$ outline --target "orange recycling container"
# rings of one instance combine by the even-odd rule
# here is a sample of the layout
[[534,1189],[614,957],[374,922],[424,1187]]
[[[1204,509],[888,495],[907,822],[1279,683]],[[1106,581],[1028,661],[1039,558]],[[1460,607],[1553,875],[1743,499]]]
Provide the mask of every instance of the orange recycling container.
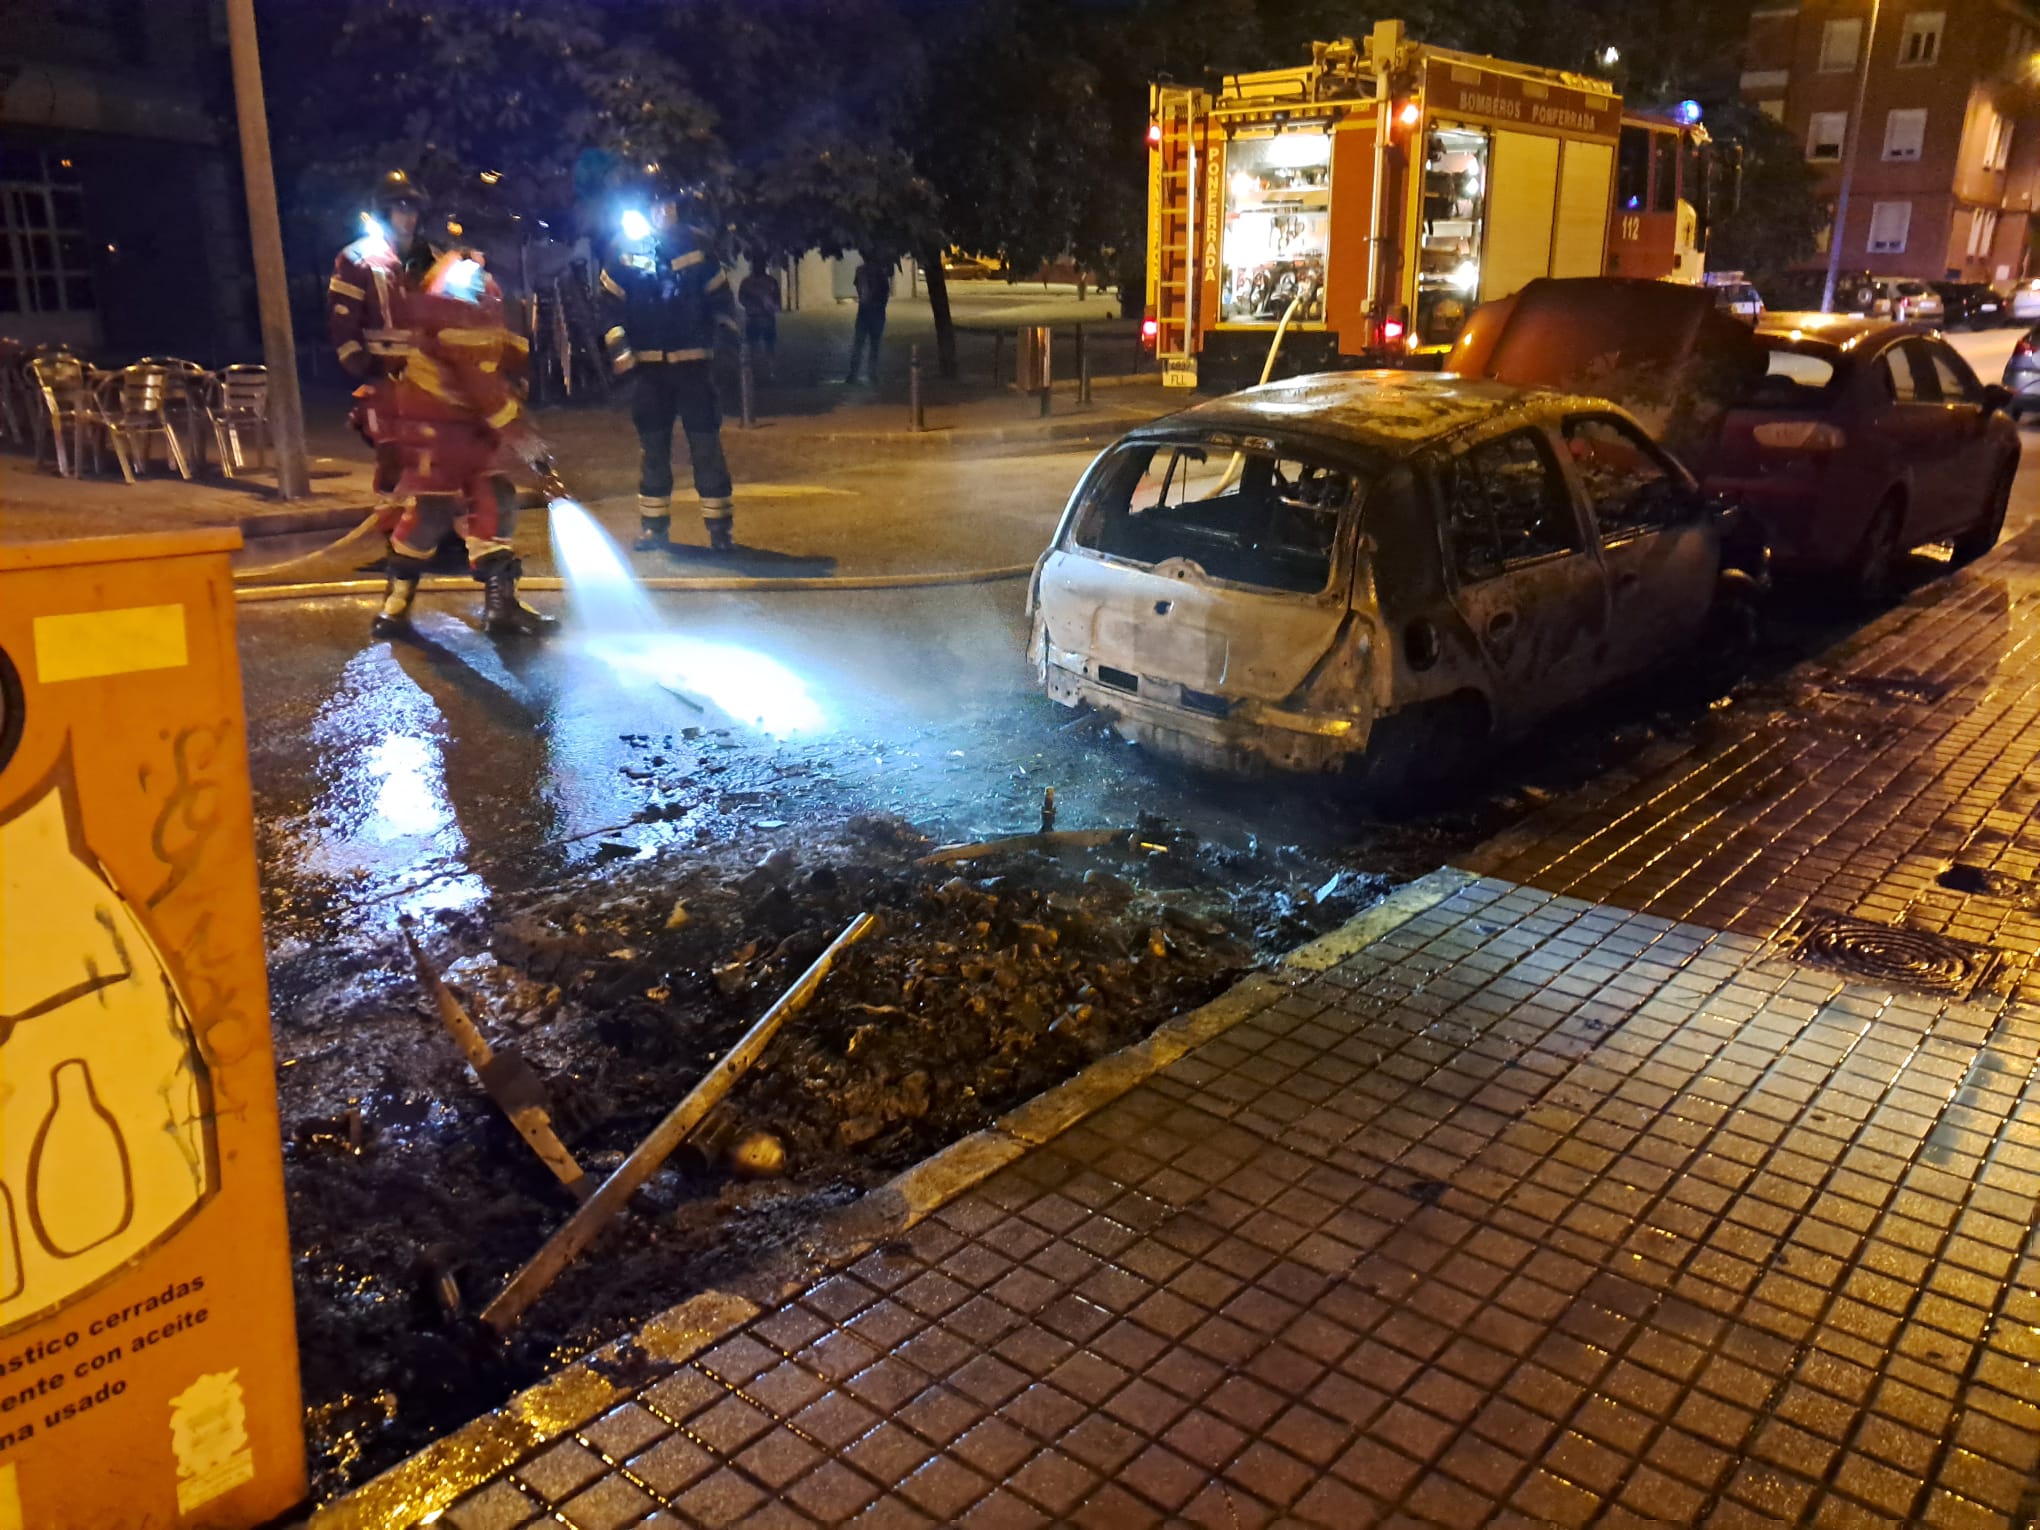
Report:
[[0,545],[0,1530],[75,1530],[254,1526],[301,1501],[306,1485],[281,1156],[229,555],[241,540],[231,529]]

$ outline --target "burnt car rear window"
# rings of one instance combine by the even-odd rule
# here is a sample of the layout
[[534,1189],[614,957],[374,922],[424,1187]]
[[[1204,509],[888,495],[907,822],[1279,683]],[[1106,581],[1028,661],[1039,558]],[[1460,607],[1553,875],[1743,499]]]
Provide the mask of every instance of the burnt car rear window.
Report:
[[1363,474],[1276,446],[1238,450],[1223,441],[1130,443],[1118,448],[1096,478],[1074,525],[1073,536],[1077,546],[1148,567],[1183,559],[1214,579],[1283,592],[1318,593],[1330,584],[1341,518],[1356,498]]

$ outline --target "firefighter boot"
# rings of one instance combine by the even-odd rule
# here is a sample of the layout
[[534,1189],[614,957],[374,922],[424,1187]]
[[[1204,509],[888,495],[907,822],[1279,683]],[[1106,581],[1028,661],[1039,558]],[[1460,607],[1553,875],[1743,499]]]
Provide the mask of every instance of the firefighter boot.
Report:
[[702,500],[702,512],[710,550],[717,553],[726,553],[734,550],[733,527],[733,507],[730,498],[724,498]]
[[476,563],[476,570],[484,585],[483,629],[492,636],[543,636],[556,626],[556,622],[523,603],[517,596],[516,582],[522,568],[518,561],[508,550],[487,555]]
[[672,545],[670,539],[670,515],[669,502],[652,496],[640,495],[640,532],[633,545],[633,551],[644,552],[670,551]]
[[407,638],[413,634],[411,611],[426,560],[411,558],[392,551],[384,563],[388,576],[384,602],[371,623],[371,636],[383,639]]

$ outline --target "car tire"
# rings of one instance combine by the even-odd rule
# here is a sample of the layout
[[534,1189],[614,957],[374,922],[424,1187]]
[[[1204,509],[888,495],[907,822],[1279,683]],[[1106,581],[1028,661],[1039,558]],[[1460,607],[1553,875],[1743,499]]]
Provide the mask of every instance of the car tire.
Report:
[[1469,693],[1411,705],[1378,720],[1370,732],[1357,783],[1362,793],[1377,807],[1394,813],[1431,807],[1463,785],[1480,763],[1493,729],[1486,701]]
[[1970,563],[1983,556],[1996,545],[2002,533],[2016,471],[2015,464],[2008,464],[2000,469],[1986,502],[1982,515],[1976,525],[1953,540],[1953,561],[1958,565]]
[[1852,568],[1852,594],[1859,605],[1872,606],[1888,603],[1895,591],[1897,564],[1906,550],[1903,541],[1904,500],[1899,490],[1889,490],[1879,503],[1867,526]]

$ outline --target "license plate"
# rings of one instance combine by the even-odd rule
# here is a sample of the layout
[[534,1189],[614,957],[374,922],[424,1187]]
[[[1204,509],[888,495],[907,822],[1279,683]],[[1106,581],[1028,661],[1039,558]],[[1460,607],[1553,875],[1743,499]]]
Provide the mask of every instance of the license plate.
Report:
[[1992,303],[1987,303],[1980,305],[1980,312],[1995,312],[1999,311],[1999,305]]

